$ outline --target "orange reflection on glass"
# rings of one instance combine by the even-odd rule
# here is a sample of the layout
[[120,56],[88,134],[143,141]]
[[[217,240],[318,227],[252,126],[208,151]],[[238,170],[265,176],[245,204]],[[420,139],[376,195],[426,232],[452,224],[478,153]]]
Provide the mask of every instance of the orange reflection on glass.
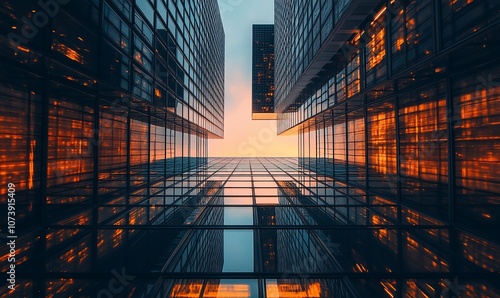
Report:
[[65,296],[63,293],[65,293],[74,286],[74,279],[59,279],[61,280],[53,281],[48,281],[47,284],[47,293],[46,297],[49,298]]
[[319,282],[310,283],[306,288],[299,284],[283,283],[278,284],[277,282],[267,282],[266,289],[266,298],[283,298],[304,297],[302,298],[310,297],[312,298],[321,297],[321,286]]
[[279,200],[278,197],[256,197],[256,204],[279,204]]
[[[380,228],[382,229],[374,229],[373,232],[374,236],[383,244],[385,245],[393,251],[396,252],[397,250],[397,234],[395,230],[391,229],[386,229]],[[385,223],[389,222],[384,219],[378,216],[372,216],[372,224],[376,225],[378,224]]]
[[[116,229],[114,230],[101,230],[98,234],[97,245],[99,253],[104,256],[111,252],[114,249],[124,244],[123,240],[124,234],[124,229]],[[121,225],[125,224],[125,219],[120,219],[113,225]]]
[[17,48],[18,50],[24,52],[29,53],[30,51],[30,49],[22,46],[20,45],[18,45]]
[[[234,297],[239,297],[243,298],[247,297],[251,297],[250,286],[245,284],[221,284],[217,285],[207,285],[204,292],[202,297],[211,298]],[[198,283],[194,282],[187,284],[178,284],[174,285],[169,297],[186,298],[199,298],[203,287],[203,283]]]
[[[385,174],[395,174],[397,169],[396,164],[396,149],[395,126],[394,111],[387,112],[373,113],[370,112],[368,128],[369,130],[369,152],[368,159],[369,157],[370,168],[377,172]],[[385,104],[387,105],[383,108],[388,110],[393,109],[393,104]]]
[[47,263],[47,268],[50,268],[50,271],[55,272],[66,272],[74,270],[77,268],[83,270],[89,267],[89,260],[88,262],[89,254],[89,242],[80,242],[78,245],[61,254],[58,258],[54,259]]
[[[423,284],[419,282],[417,286],[417,282],[413,280],[411,280],[406,282],[406,288],[405,290],[404,297],[419,297],[430,298],[435,296],[435,288],[430,285],[426,283]],[[429,294],[433,294],[430,297]]]
[[155,89],[155,95],[157,98],[161,98],[162,97],[162,93],[160,89],[156,88]]
[[384,6],[377,14],[371,24],[371,28],[370,29],[371,33],[370,40],[367,45],[367,51],[368,49],[367,58],[367,70],[372,69],[380,63],[381,63],[385,56],[385,29],[383,20],[377,20],[382,16],[386,9]]
[[492,272],[497,271],[500,266],[500,259],[494,257],[499,255],[499,251],[497,246],[487,241],[467,235],[460,235],[460,240],[463,244],[463,248],[462,252],[465,258],[469,261],[484,269]]
[[[31,237],[32,236],[28,236],[18,240],[16,241],[21,242],[21,244],[16,246],[16,258],[15,256],[16,261],[16,265],[22,264],[30,259],[31,254],[27,252],[34,247],[34,242]],[[9,252],[4,254],[0,256],[0,270],[4,269],[5,271],[3,272],[7,272],[9,264],[7,261],[10,256]],[[4,266],[6,267],[1,267]]]
[[192,283],[188,284],[175,284],[170,295],[171,297],[188,298],[196,298],[200,297],[201,292],[203,284],[201,283]]
[[395,47],[397,51],[402,50],[402,45],[403,45],[405,41],[403,40],[405,39],[401,37],[399,38],[395,41]]
[[368,270],[363,264],[357,263],[354,266],[353,271],[356,272],[368,272]]
[[491,286],[485,282],[478,281],[474,283],[467,283],[464,287],[464,291],[460,294],[463,294],[463,297],[478,297],[479,292],[481,296],[482,297],[498,297],[498,292],[494,289],[496,288]]
[[[400,115],[403,138],[401,151],[404,161],[401,165],[401,169],[405,176],[412,177],[419,177],[419,179],[436,182],[446,180],[448,169],[447,162],[441,156],[446,153],[440,146],[446,139],[446,119],[445,108],[446,104],[444,99],[439,99],[441,100],[422,103],[405,107],[400,110]],[[424,99],[425,94],[418,95]]]
[[80,54],[75,50],[63,44],[57,44],[56,50],[68,58],[72,60],[81,64],[84,64],[84,60],[82,55]]
[[448,270],[448,263],[439,256],[426,245],[411,237],[409,233],[406,233],[406,244],[407,259],[412,266],[420,267],[424,268],[429,271],[444,271]]
[[137,52],[136,52],[134,56],[134,59],[139,63],[142,65],[143,65],[143,61],[141,53]]
[[139,209],[135,209],[129,213],[130,218],[129,219],[129,223],[130,225],[139,224],[145,224],[146,218],[146,213],[144,208],[137,208]]
[[396,289],[396,282],[394,281],[381,281],[380,283],[387,294],[388,296],[393,298],[395,297]]
[[30,144],[29,163],[29,169],[28,184],[28,188],[31,189],[33,188],[34,168],[34,152],[36,144],[36,142],[35,140],[31,140]]
[[349,162],[350,164],[363,165],[365,164],[365,149],[366,151],[364,139],[365,135],[365,128],[364,119],[360,118],[355,120],[348,121],[348,140],[349,144],[348,148]]
[[465,90],[455,100],[458,108],[457,112],[460,119],[456,123],[456,128],[459,133],[456,134],[457,147],[461,149],[456,151],[457,164],[457,174],[461,187],[473,190],[484,190],[490,192],[496,192],[500,191],[500,187],[496,181],[500,160],[498,153],[497,155],[500,141],[497,130],[498,124],[497,116],[500,112],[500,87],[495,84],[490,73],[490,77],[479,77],[480,84],[475,86],[468,81],[461,84],[471,85]]
[[63,241],[71,238],[79,233],[79,230],[75,229],[60,229],[59,231],[47,233],[46,238],[47,248],[50,248],[58,244],[63,242]]

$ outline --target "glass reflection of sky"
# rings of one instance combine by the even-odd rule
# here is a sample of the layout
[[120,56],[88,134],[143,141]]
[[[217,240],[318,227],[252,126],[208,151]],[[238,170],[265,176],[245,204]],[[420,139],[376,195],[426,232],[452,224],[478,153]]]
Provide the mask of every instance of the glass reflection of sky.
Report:
[[253,212],[252,214],[253,208],[251,207],[225,207],[224,210],[224,224],[227,225],[253,225]]
[[254,272],[254,246],[253,230],[224,230],[224,261],[223,272]]

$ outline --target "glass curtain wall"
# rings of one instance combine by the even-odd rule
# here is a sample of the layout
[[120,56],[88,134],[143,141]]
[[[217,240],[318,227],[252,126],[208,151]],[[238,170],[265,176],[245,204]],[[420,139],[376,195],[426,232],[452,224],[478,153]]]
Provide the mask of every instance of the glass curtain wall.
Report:
[[[107,286],[98,285],[99,274],[109,275],[124,268],[130,272],[155,265],[154,257],[165,253],[157,249],[177,238],[173,233],[159,233],[143,229],[148,226],[171,224],[185,219],[180,207],[165,207],[169,204],[189,202],[188,197],[177,201],[184,194],[195,196],[213,188],[205,180],[209,138],[221,138],[223,134],[224,34],[217,1],[188,1],[140,0],[24,1],[3,1],[0,5],[0,147],[0,184],[14,183],[16,192],[17,238],[16,271],[19,297],[91,296],[107,294]],[[1,245],[0,271],[8,272],[8,246]],[[2,213],[7,214],[7,187],[0,190]],[[95,275],[95,280],[77,281],[73,278],[79,274],[86,276]],[[1,286],[0,296],[7,295],[8,287]],[[139,285],[131,293],[145,291]],[[150,254],[151,258],[131,257]]]

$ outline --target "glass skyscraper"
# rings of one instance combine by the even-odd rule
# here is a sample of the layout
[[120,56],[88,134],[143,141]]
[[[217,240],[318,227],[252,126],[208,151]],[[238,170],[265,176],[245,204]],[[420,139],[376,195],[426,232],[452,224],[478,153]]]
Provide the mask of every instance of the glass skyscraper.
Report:
[[275,0],[275,25],[253,26],[253,83],[262,83],[254,94],[261,99],[257,118],[277,117],[278,134],[297,134],[299,157],[282,158],[208,157],[208,138],[223,138],[224,100],[224,31],[217,0],[41,0],[5,0],[0,5],[0,269],[4,277],[0,281],[0,297],[143,297],[264,297],[363,297],[497,297],[500,292],[500,240],[498,236],[500,195],[500,71],[499,2],[492,0]]
[[[311,214],[317,224],[330,213],[328,225],[346,227],[332,234],[335,238],[345,233],[353,249],[348,252],[350,264],[342,269],[367,277],[362,285],[377,295],[395,297],[438,297],[444,293],[458,297],[488,297],[499,291],[490,278],[498,273],[499,238],[496,229],[499,225],[500,189],[500,152],[499,148],[500,84],[499,42],[500,6],[498,1],[461,1],[439,0],[399,1],[309,1],[275,0],[275,109],[278,114],[278,133],[296,133],[299,139],[299,166],[315,174],[314,187],[328,187],[316,194],[326,199],[324,213]],[[442,286],[449,277],[457,279],[454,293]],[[367,228],[349,232],[354,226]],[[396,229],[380,229],[388,224]],[[377,247],[377,253],[365,251]]]
[[277,115],[274,111],[274,25],[265,25],[260,24],[256,25],[253,25],[252,38],[252,120],[269,120],[276,119]]
[[[116,283],[110,291],[107,284],[114,273],[153,271],[172,244],[173,232],[144,231],[145,227],[182,223],[187,215],[178,208],[166,208],[184,194],[194,196],[211,191],[216,186],[207,184],[202,167],[208,161],[208,138],[223,138],[224,98],[224,33],[217,1],[116,0],[48,1],[7,0],[0,3],[0,169],[2,234],[7,212],[7,184],[15,184],[17,245],[15,260],[17,288],[12,297],[109,297],[117,289],[131,285]],[[0,266],[2,273],[9,270],[9,248],[2,239],[0,250]],[[146,284],[137,283],[120,294],[141,297],[147,293]],[[220,232],[203,234],[214,250],[220,249]],[[4,298],[9,290],[2,277],[0,295]],[[217,216],[203,220],[214,223],[222,220]],[[212,269],[216,270],[218,262],[214,261]]]

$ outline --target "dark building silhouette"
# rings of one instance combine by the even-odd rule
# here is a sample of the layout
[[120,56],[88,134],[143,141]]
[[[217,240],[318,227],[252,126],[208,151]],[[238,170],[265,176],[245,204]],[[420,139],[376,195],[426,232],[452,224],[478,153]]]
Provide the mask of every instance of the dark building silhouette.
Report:
[[[260,248],[260,252],[262,256],[262,267],[264,272],[274,272],[278,270],[277,265],[277,230],[260,230],[259,233],[261,246]],[[259,226],[272,226],[276,225],[276,214],[275,207],[257,207],[256,210],[257,211],[258,223]]]
[[252,119],[257,120],[265,120],[276,119],[276,113],[274,113],[274,25],[256,25],[254,24],[252,28],[252,103]]

